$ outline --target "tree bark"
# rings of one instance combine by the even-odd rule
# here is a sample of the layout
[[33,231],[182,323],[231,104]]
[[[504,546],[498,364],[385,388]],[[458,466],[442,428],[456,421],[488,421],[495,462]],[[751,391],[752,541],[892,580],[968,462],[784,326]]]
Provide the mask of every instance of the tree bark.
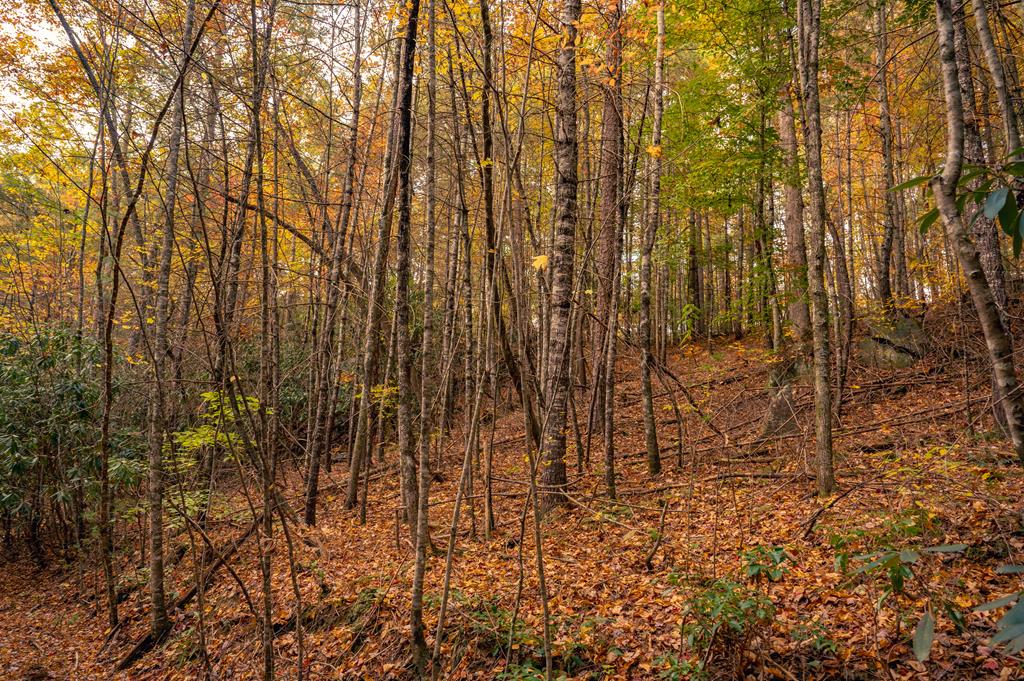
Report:
[[556,229],[554,242],[550,299],[550,328],[545,375],[545,406],[547,411],[540,454],[542,488],[540,492],[542,510],[547,512],[562,501],[567,480],[565,467],[567,396],[569,385],[570,323],[573,287],[577,209],[578,158],[576,120],[576,49],[577,27],[581,13],[581,0],[564,0],[560,19],[561,35],[556,57],[557,83],[554,126],[555,194],[554,206]]
[[406,520],[412,530],[415,539],[418,491],[416,455],[412,419],[412,389],[411,380],[412,352],[409,333],[410,313],[409,290],[411,275],[411,213],[412,103],[415,57],[419,11],[419,0],[410,0],[403,54],[403,69],[398,117],[397,155],[399,195],[396,251],[397,259],[396,275],[397,279],[395,313],[396,317],[398,398],[397,413],[400,468]]
[[815,401],[816,465],[817,488],[820,495],[830,495],[835,487],[832,456],[832,428],[831,391],[829,383],[830,363],[828,301],[824,282],[826,206],[822,176],[821,123],[818,78],[818,54],[820,30],[820,0],[798,0],[799,66],[803,102],[804,124],[803,128],[808,177],[808,192],[810,199],[810,234],[808,271],[812,329]]
[[963,107],[956,56],[952,11],[948,0],[936,0],[936,17],[939,36],[939,54],[941,63],[947,119],[947,146],[945,164],[942,173],[932,178],[930,184],[950,242],[954,245],[957,258],[965,276],[986,342],[994,376],[1003,396],[1002,405],[1015,451],[1019,459],[1024,463],[1024,409],[1014,366],[1012,340],[1003,322],[982,266],[979,252],[971,240],[956,203],[956,187],[960,177],[964,155],[964,128]]
[[804,217],[795,118],[790,87],[789,83],[781,92],[782,106],[779,112],[779,135],[783,153],[786,246],[788,314],[795,339],[799,345],[805,347],[809,344],[811,331],[807,292],[807,255],[804,228]]
[[653,394],[651,381],[652,353],[651,289],[652,269],[652,255],[661,219],[660,190],[662,163],[662,135],[664,96],[665,4],[662,0],[657,7],[657,39],[655,63],[654,106],[651,145],[650,176],[648,206],[641,253],[640,284],[640,321],[642,406],[644,422],[648,472],[653,476],[661,472],[661,461],[653,403]]
[[884,230],[879,259],[878,288],[880,301],[884,306],[891,307],[893,302],[892,283],[892,265],[894,257],[893,249],[897,224],[895,197],[892,191],[894,184],[893,138],[888,89],[887,19],[886,15],[887,9],[885,0],[879,0],[875,9],[876,19],[876,59],[879,113],[879,127],[882,140],[883,172],[882,183],[884,206]]

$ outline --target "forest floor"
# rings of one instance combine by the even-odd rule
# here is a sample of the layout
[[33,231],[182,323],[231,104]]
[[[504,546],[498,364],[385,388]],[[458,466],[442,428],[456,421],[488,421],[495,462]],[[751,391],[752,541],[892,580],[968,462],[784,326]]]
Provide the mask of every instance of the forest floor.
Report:
[[[796,386],[797,431],[783,438],[759,439],[770,357],[757,339],[691,344],[670,354],[669,365],[694,400],[667,379],[684,418],[684,447],[677,451],[677,420],[664,385],[656,405],[665,469],[656,479],[646,473],[636,358],[625,352],[618,370],[616,422],[618,502],[605,497],[600,437],[592,440],[592,465],[575,474],[575,448],[570,445],[571,502],[544,521],[544,562],[555,666],[568,679],[685,679],[700,664],[712,679],[1024,678],[1024,665],[986,645],[1000,612],[972,613],[970,608],[1021,588],[1020,575],[996,575],[998,565],[1024,562],[1024,472],[1012,462],[1008,444],[990,437],[985,364],[936,350],[912,368],[890,371],[853,366],[835,440],[838,493],[826,500],[816,498],[812,469],[813,425],[809,387]],[[250,540],[209,586],[201,610],[196,602],[175,613],[173,635],[123,673],[110,672],[147,627],[144,588],[132,592],[120,607],[127,624],[109,638],[95,595],[101,576],[92,564],[35,571],[28,562],[0,566],[0,679],[200,679],[205,666],[219,679],[256,679],[260,673],[259,621],[247,601],[259,609],[260,583],[255,547]],[[296,583],[291,580],[288,545],[276,527],[274,589],[280,678],[294,678],[300,642],[294,623],[296,584],[305,610],[303,669],[309,679],[409,678],[408,616],[413,554],[404,529],[396,531],[397,483],[393,469],[372,480],[367,524],[342,509],[345,468],[337,465],[326,481],[316,530],[292,528]],[[485,540],[480,498],[462,518],[451,578],[452,593],[441,651],[442,679],[543,678],[543,629],[535,549],[524,481],[528,479],[521,412],[511,411],[482,426],[483,442],[493,442],[495,531]],[[431,525],[434,545],[446,546],[461,455],[461,437],[455,432],[432,490]],[[434,639],[446,559],[430,558],[425,589],[428,640]],[[910,644],[918,621],[929,607],[937,619],[934,647],[928,661],[917,662]],[[246,515],[226,514],[211,524],[211,542],[222,547],[247,529]],[[904,551],[899,570],[863,570],[872,559],[858,556],[890,548]],[[169,573],[174,592],[184,593],[196,572],[188,557]],[[293,470],[285,497],[297,501],[301,488]],[[958,552],[926,552],[925,547],[965,544]],[[135,567],[124,565],[125,579],[145,580]]]

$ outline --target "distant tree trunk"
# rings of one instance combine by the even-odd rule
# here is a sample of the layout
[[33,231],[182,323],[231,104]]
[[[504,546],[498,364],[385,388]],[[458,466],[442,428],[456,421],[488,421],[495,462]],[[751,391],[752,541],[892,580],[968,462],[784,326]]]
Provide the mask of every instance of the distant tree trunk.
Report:
[[[615,498],[614,445],[614,365],[618,316],[619,266],[622,245],[624,160],[623,119],[621,70],[622,37],[620,0],[609,0],[608,42],[605,55],[606,81],[603,85],[603,95],[600,191],[601,195],[600,232],[598,243],[598,296],[597,317],[602,333],[594,335],[596,352],[592,353],[594,365],[592,387],[594,392],[596,412],[600,417],[595,425],[604,434],[605,476],[606,487],[611,498]],[[603,343],[595,342],[602,337]]]
[[603,102],[601,134],[601,154],[599,186],[600,196],[600,219],[596,247],[596,331],[592,335],[592,366],[591,385],[596,419],[592,427],[599,431],[603,431],[605,398],[605,381],[612,369],[606,366],[607,343],[608,335],[603,327],[610,318],[615,276],[619,259],[618,232],[623,171],[623,144],[621,62],[622,35],[621,30],[621,8],[619,0],[607,0],[608,28],[606,38],[605,62],[602,83]]
[[699,221],[695,211],[691,208],[688,221],[689,229],[687,259],[687,303],[693,306],[693,310],[687,323],[690,327],[688,331],[694,339],[703,333],[704,325],[704,306],[699,255],[700,238]]
[[661,461],[653,403],[653,394],[651,380],[651,367],[653,363],[651,333],[651,297],[652,255],[661,218],[660,189],[662,164],[662,141],[664,77],[665,23],[665,4],[662,0],[657,7],[657,41],[655,65],[654,106],[651,146],[650,179],[648,206],[641,255],[640,288],[640,338],[642,354],[641,363],[641,382],[648,471],[652,476],[661,472]]
[[831,235],[834,249],[834,271],[836,307],[838,311],[838,318],[836,322],[836,345],[835,352],[836,360],[835,411],[838,416],[841,412],[844,396],[845,384],[848,373],[850,352],[853,334],[854,315],[852,286],[847,264],[846,249],[842,230],[841,213],[839,220],[832,220],[827,213],[825,222]]
[[956,188],[962,168],[964,149],[964,128],[963,107],[956,56],[952,11],[948,0],[936,0],[936,12],[947,119],[947,152],[942,174],[933,177],[930,184],[949,239],[955,246],[957,257],[964,273],[985,338],[994,375],[1003,396],[1002,405],[1015,451],[1024,464],[1024,400],[1019,392],[1013,357],[1012,339],[1003,323],[990,286],[985,276],[978,251],[972,242],[956,204]]
[[[404,94],[406,85],[401,79],[412,69],[411,60],[416,35],[412,35],[413,45],[409,45],[410,31],[407,30],[402,45],[400,57],[396,62],[396,72],[399,83],[395,91],[395,105],[392,110],[386,157],[387,172],[372,271],[367,317],[363,339],[360,400],[357,412],[356,432],[345,502],[346,509],[353,509],[357,507],[360,476],[369,459],[371,440],[370,436],[373,406],[372,394],[379,366],[380,352],[380,338],[383,314],[383,297],[385,292],[394,208],[398,187],[398,134],[401,107],[399,94]],[[311,525],[315,524],[316,496],[309,493],[308,478],[304,521]]]
[[547,411],[541,449],[541,495],[543,511],[548,511],[563,500],[567,480],[565,467],[567,396],[569,381],[570,327],[577,218],[576,52],[577,29],[581,11],[580,0],[564,0],[562,7],[560,44],[556,56],[557,83],[554,126],[555,194],[554,209],[556,223],[549,308],[551,324],[545,373],[545,406]]
[[[273,22],[273,5],[268,17],[262,46],[257,29],[257,5],[253,1],[250,5],[251,44],[254,71],[258,84],[254,86],[252,104],[254,112],[252,124],[253,143],[255,147],[255,183],[261,277],[260,316],[261,323],[259,401],[258,415],[260,431],[254,450],[258,458],[262,498],[259,555],[261,577],[262,615],[261,639],[263,658],[263,681],[274,681],[275,673],[274,646],[274,612],[272,580],[273,554],[273,520],[276,501],[275,492],[278,405],[276,400],[278,379],[277,372],[277,295],[276,272],[277,259],[276,224],[270,228],[266,215],[263,128],[261,114],[269,56],[269,45]],[[279,188],[278,152],[275,135],[273,152],[275,188]]]
[[829,382],[830,364],[828,302],[824,279],[826,207],[822,175],[821,134],[821,121],[818,82],[818,54],[820,30],[820,0],[798,0],[799,68],[803,102],[804,124],[803,128],[808,176],[810,206],[809,283],[814,363],[816,452],[817,483],[819,495],[830,495],[835,488],[832,457],[831,394]]
[[876,19],[876,59],[880,128],[882,142],[883,166],[884,233],[880,252],[878,282],[879,298],[883,305],[891,306],[893,301],[892,286],[892,264],[894,257],[893,248],[897,223],[895,196],[891,190],[894,185],[893,137],[889,103],[888,84],[886,0],[879,0],[875,9]]
[[1007,153],[1017,155],[1017,151],[1021,146],[1021,141],[1016,111],[1013,105],[1010,89],[1007,83],[1006,71],[999,57],[991,31],[985,0],[971,0],[979,39],[996,95],[1004,128],[1005,141]]
[[[429,656],[423,619],[423,588],[430,535],[428,522],[430,475],[430,453],[433,425],[431,397],[435,391],[433,364],[433,306],[436,204],[436,91],[437,87],[436,62],[436,0],[428,0],[427,85],[428,109],[426,163],[426,220],[427,234],[423,313],[422,360],[420,395],[420,412],[417,509],[414,540],[415,556],[410,625],[413,648],[413,661],[417,678],[424,679]],[[442,363],[447,358],[442,354]]]
[[[479,161],[483,200],[485,236],[486,245],[485,264],[488,294],[487,301],[482,309],[488,310],[496,325],[498,344],[502,359],[514,389],[524,407],[528,425],[528,435],[535,444],[540,440],[540,427],[530,401],[524,399],[523,370],[512,347],[509,331],[502,311],[500,282],[498,274],[503,267],[501,260],[501,251],[496,241],[494,185],[494,139],[492,110],[492,91],[496,89],[493,73],[493,37],[489,3],[485,0],[480,3],[483,44],[482,65],[481,120],[482,156]],[[467,120],[470,115],[467,96]]]
[[[350,123],[348,158],[342,193],[342,202],[339,227],[330,236],[330,260],[326,285],[326,303],[316,356],[318,363],[317,392],[307,458],[306,504],[314,509],[318,498],[319,468],[322,460],[330,467],[332,434],[339,384],[336,364],[335,340],[339,302],[344,306],[343,262],[347,254],[346,241],[353,213],[356,167],[358,159],[358,142],[362,95],[362,37],[361,8],[358,0],[353,7],[354,28],[352,117]],[[321,203],[326,204],[324,198],[319,196]],[[351,422],[349,437],[353,436]],[[296,159],[302,158],[295,152]]]
[[746,305],[745,300],[745,261],[746,241],[744,205],[741,205],[738,214],[738,228],[739,232],[737,254],[737,302],[733,327],[733,335],[736,340],[742,339],[743,333],[743,325]]
[[[151,627],[154,638],[160,638],[170,627],[166,606],[164,587],[163,524],[163,453],[168,405],[164,382],[167,363],[170,307],[169,292],[171,267],[175,241],[175,216],[186,85],[187,57],[183,56],[178,68],[180,73],[180,88],[176,95],[171,120],[171,140],[168,153],[164,229],[157,273],[155,323],[152,351],[153,377],[148,404],[149,484],[148,494],[150,527],[149,592],[151,604]],[[191,0],[187,6],[183,35],[184,54],[188,54],[195,16],[195,2]]]

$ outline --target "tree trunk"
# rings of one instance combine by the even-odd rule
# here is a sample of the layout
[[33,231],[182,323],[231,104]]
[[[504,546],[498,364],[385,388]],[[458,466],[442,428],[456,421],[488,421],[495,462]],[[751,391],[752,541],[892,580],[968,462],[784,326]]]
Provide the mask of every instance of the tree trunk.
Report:
[[655,65],[654,108],[651,144],[650,181],[648,200],[648,211],[642,244],[640,280],[640,338],[642,354],[641,363],[641,382],[648,471],[652,476],[661,472],[661,462],[654,411],[651,378],[651,367],[653,363],[651,332],[651,297],[652,255],[661,218],[660,189],[662,162],[661,138],[662,134],[664,99],[665,6],[663,0],[657,8],[657,41]]
[[[175,241],[175,210],[184,113],[185,72],[188,66],[185,56],[178,66],[180,83],[171,119],[171,137],[167,166],[167,196],[165,200],[164,231],[160,253],[156,289],[156,301],[152,364],[153,374],[148,407],[148,441],[149,485],[148,494],[150,529],[149,591],[151,606],[151,628],[154,638],[160,638],[170,628],[164,590],[163,519],[163,453],[168,406],[164,383],[166,362],[169,347],[168,338],[168,324],[170,313],[169,289],[171,267]],[[187,54],[192,37],[195,4],[193,0],[187,5],[183,36],[184,53]]]
[[804,218],[795,119],[789,83],[781,93],[782,107],[779,113],[779,134],[783,155],[784,190],[785,201],[786,259],[787,268],[786,289],[788,301],[788,314],[795,339],[800,346],[806,347],[810,340],[810,321],[807,294],[807,256],[804,229]]
[[399,195],[397,235],[396,299],[395,303],[398,401],[397,414],[402,494],[405,506],[405,515],[415,539],[418,490],[416,471],[416,455],[413,429],[411,376],[412,356],[409,334],[410,313],[409,290],[411,275],[411,211],[412,105],[414,68],[419,10],[419,0],[410,0],[403,52],[401,89],[398,116],[397,157]]
[[547,363],[545,373],[545,406],[547,411],[540,454],[542,508],[546,512],[562,501],[567,480],[565,467],[567,396],[569,385],[570,322],[573,293],[573,281],[577,211],[576,53],[577,28],[581,12],[580,0],[564,0],[562,7],[560,44],[556,56],[557,83],[554,127],[555,193],[554,207],[556,226],[553,252],[552,279],[549,304],[551,325],[547,350]]
[[930,184],[950,242],[954,244],[958,260],[965,276],[986,342],[994,375],[1003,396],[1002,405],[1015,451],[1024,464],[1024,411],[1014,365],[1012,339],[1003,323],[990,286],[985,276],[978,251],[972,242],[956,203],[956,187],[960,177],[964,154],[964,127],[963,108],[956,57],[952,13],[949,0],[936,0],[936,14],[939,37],[940,55],[947,114],[947,147],[945,163],[942,174],[933,177]]
[[603,99],[601,135],[601,155],[599,184],[600,198],[600,218],[596,244],[595,331],[592,335],[591,359],[593,363],[591,375],[595,419],[593,427],[600,432],[604,430],[605,394],[605,382],[611,371],[606,362],[608,334],[604,326],[610,318],[615,276],[619,259],[618,232],[623,171],[623,144],[621,66],[622,33],[621,28],[621,9],[619,0],[607,0],[606,12],[608,16],[604,70],[601,74]]
[[419,443],[417,509],[414,541],[415,555],[410,624],[415,672],[418,678],[424,679],[429,655],[425,635],[423,616],[423,587],[426,567],[427,549],[430,543],[429,522],[430,452],[433,424],[431,395],[434,391],[432,356],[434,310],[433,306],[436,203],[436,91],[437,87],[436,66],[436,0],[429,0],[428,21],[427,69],[428,79],[427,90],[428,106],[426,165],[426,218],[427,236],[424,290]]
[[814,366],[816,452],[816,475],[819,495],[830,495],[835,487],[832,458],[831,393],[829,382],[830,364],[828,302],[824,279],[825,249],[825,197],[822,177],[821,124],[818,82],[818,53],[820,29],[820,0],[798,0],[799,66],[804,109],[804,138],[807,163],[810,204],[810,230],[808,284],[810,297]]
[[879,0],[875,9],[876,19],[876,58],[880,130],[882,140],[883,170],[882,184],[884,203],[884,230],[879,259],[878,288],[880,301],[884,306],[891,307],[893,302],[892,285],[892,276],[893,248],[897,223],[895,197],[892,191],[894,184],[893,140],[890,112],[887,76],[888,70],[886,4],[885,0]]

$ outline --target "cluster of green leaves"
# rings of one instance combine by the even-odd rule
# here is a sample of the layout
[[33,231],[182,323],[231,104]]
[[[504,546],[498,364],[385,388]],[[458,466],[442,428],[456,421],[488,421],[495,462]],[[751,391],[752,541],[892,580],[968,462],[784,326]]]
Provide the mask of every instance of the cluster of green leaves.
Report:
[[539,667],[531,662],[527,662],[522,664],[513,663],[506,666],[495,678],[501,681],[542,681],[546,678],[544,669]]
[[[863,562],[852,574],[884,574],[886,578],[886,585],[877,604],[879,608],[891,596],[904,593],[908,582],[915,576],[913,566],[922,558],[922,554],[942,554],[961,553],[967,550],[968,546],[963,544],[951,544],[915,549],[886,549],[858,556],[854,559]],[[913,649],[918,660],[923,661],[929,657],[934,639],[936,621],[935,612],[939,610],[944,611],[959,631],[965,627],[964,617],[960,610],[949,600],[930,596],[924,612],[917,625],[913,639]]]
[[[818,620],[797,624],[790,632],[792,639],[799,644],[809,644],[812,650],[819,655],[835,655],[838,651],[839,645],[830,635],[827,628]],[[819,666],[819,660],[811,661],[810,666],[815,667]]]
[[470,598],[456,590],[452,592],[454,600],[465,605],[464,613],[470,624],[470,630],[478,635],[480,644],[489,648],[492,654],[503,654],[507,645],[511,643],[513,648],[519,655],[534,656],[542,639],[524,623],[522,619],[513,617],[513,612],[501,606],[499,598],[486,598],[478,596]]
[[200,394],[202,409],[193,427],[174,432],[165,446],[164,457],[164,468],[172,483],[168,487],[168,497],[172,502],[168,510],[168,525],[172,528],[179,528],[185,525],[187,517],[195,517],[210,509],[209,491],[204,487],[196,488],[192,482],[194,472],[203,457],[221,454],[228,460],[234,460],[246,452],[246,429],[249,419],[255,419],[261,407],[260,400],[256,396],[230,395],[221,389]]
[[256,415],[261,407],[258,397],[236,395],[232,398],[223,391],[218,390],[201,393],[202,408],[197,424],[193,427],[173,433],[172,440],[173,447],[168,460],[171,469],[180,468],[182,473],[194,466],[198,453],[207,448],[225,451],[229,457],[237,455],[244,445],[244,421],[247,414]]
[[724,578],[713,581],[710,586],[688,603],[681,628],[682,637],[690,649],[702,657],[706,656],[714,645],[724,649],[740,650],[751,636],[768,624],[774,616],[774,605],[765,595],[742,584]]
[[[97,452],[99,384],[95,367],[99,357],[98,346],[76,337],[71,331],[42,329],[28,340],[9,335],[0,337],[0,509],[13,516],[42,511],[43,503],[69,504],[76,495],[82,498],[95,490],[99,469]],[[132,472],[115,461],[112,471],[130,478]]]
[[665,681],[698,681],[707,677],[703,662],[691,660],[673,655],[664,655],[656,658],[655,663],[660,667],[659,678]]
[[787,571],[784,563],[793,559],[783,546],[776,546],[769,547],[758,546],[743,553],[742,557],[744,561],[744,572],[747,578],[756,583],[766,580],[771,582],[775,582],[781,579]]
[[[1024,149],[1017,149],[1008,156],[1008,162],[994,166],[966,164],[957,183],[955,202],[962,216],[970,203],[976,206],[967,228],[983,217],[989,220],[997,220],[1002,230],[1012,241],[1014,257],[1018,257],[1024,247],[1024,212],[1018,204],[1017,193],[1021,188],[1024,175],[1024,161],[1020,157]],[[920,218],[919,227],[923,234],[939,219],[938,207],[933,207]],[[895,187],[893,191],[904,190],[928,183],[932,176],[918,176]]]
[[[996,610],[1004,607],[1011,606],[996,624],[996,632],[989,642],[993,646],[1005,644],[1005,653],[1010,654],[1017,654],[1024,649],[1024,591],[1019,591],[978,606],[972,611],[977,613]],[[1002,565],[996,570],[997,574],[1024,574],[1024,565]]]

